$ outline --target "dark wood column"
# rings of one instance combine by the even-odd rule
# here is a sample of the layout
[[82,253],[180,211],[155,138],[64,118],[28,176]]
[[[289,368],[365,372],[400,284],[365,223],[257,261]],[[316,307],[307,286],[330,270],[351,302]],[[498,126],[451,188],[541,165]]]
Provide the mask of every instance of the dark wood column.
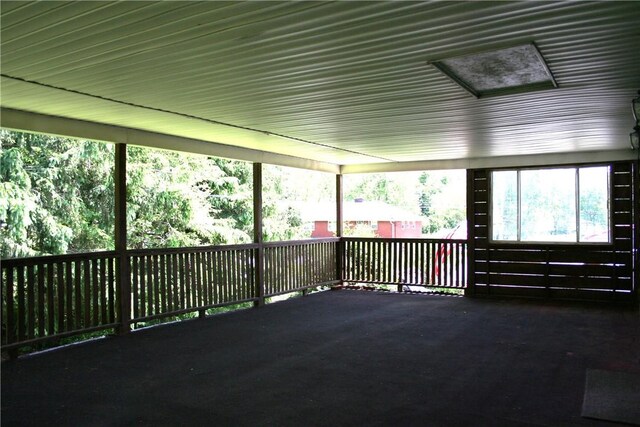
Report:
[[114,192],[115,202],[115,222],[114,227],[116,259],[116,284],[118,291],[119,302],[118,309],[118,317],[120,325],[119,333],[124,334],[130,332],[131,306],[131,293],[129,267],[129,263],[127,257],[127,241],[126,174],[127,144],[115,144]]
[[474,195],[475,187],[475,170],[467,170],[466,197],[467,240],[467,271],[466,275],[467,281],[465,292],[465,296],[475,296],[475,271],[474,267],[475,263],[475,199]]
[[254,305],[259,306],[264,305],[264,249],[263,244],[262,213],[262,163],[253,163],[253,198],[254,242],[259,245],[255,252],[255,269],[256,291],[256,296],[258,299]]
[[[336,177],[336,237],[341,238],[343,237],[343,174],[337,174]],[[336,276],[342,285],[343,279],[343,271],[344,249],[344,243],[341,239],[337,244],[336,259]]]

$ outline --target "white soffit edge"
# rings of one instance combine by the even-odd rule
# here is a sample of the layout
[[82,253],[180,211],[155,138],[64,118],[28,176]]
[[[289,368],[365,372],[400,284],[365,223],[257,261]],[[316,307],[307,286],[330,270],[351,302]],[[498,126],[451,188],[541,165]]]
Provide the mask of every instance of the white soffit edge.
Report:
[[6,108],[1,108],[0,113],[0,127],[16,130],[115,143],[123,143],[154,148],[240,160],[306,169],[332,173],[339,173],[339,165],[275,153],[199,140],[110,125],[45,115]]
[[404,162],[359,164],[357,165],[343,165],[340,169],[341,174],[375,173],[432,170],[474,169],[547,166],[618,161],[635,160],[637,155],[635,151],[629,149],[625,150],[614,150],[583,152],[560,153],[529,155],[507,156],[501,156],[482,158]]

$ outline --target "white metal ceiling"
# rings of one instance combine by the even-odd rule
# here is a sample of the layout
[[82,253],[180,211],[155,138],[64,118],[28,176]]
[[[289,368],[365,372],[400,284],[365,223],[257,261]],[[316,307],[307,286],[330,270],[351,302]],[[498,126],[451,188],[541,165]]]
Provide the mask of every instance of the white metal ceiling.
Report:
[[[6,108],[180,136],[345,165],[382,162],[426,161],[627,149],[632,123],[629,103],[640,87],[640,2],[155,2],[1,2],[1,106]],[[560,88],[523,94],[475,99],[429,65],[427,61],[533,42],[540,48]]]

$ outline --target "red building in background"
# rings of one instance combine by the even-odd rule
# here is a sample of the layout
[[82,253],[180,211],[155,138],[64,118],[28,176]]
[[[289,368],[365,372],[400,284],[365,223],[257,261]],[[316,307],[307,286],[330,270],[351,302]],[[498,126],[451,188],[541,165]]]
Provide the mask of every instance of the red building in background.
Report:
[[[357,228],[362,232],[385,238],[419,238],[422,234],[422,224],[421,219],[418,215],[380,201],[365,201],[361,199],[343,203],[343,217],[345,230]],[[334,203],[322,203],[304,207],[302,211],[302,218],[305,223],[309,224],[311,228],[310,237],[317,238],[335,236],[336,227],[335,226],[336,208]]]

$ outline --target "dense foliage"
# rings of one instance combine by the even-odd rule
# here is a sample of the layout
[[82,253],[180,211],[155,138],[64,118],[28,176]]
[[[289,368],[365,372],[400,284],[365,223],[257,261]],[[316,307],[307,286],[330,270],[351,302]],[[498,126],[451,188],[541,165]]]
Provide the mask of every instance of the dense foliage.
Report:
[[73,140],[32,134],[4,131],[0,132],[0,220],[4,224],[0,246],[2,258],[106,249],[113,247],[113,145],[91,142],[80,142]]
[[252,180],[251,167],[248,163],[135,147],[128,147],[127,182],[128,246],[134,248],[173,247],[250,242],[253,226],[252,201]]
[[[114,249],[114,144],[0,130],[0,192],[1,256],[5,258]],[[129,146],[127,152],[127,224],[129,248],[177,247],[251,242],[253,230],[252,169],[250,163]],[[360,197],[370,200],[380,200],[424,216],[422,232],[429,233],[455,226],[464,219],[464,197],[451,198],[446,189],[450,187],[446,177],[435,172],[351,175],[345,181],[345,199],[350,200]],[[267,241],[309,238],[308,224],[302,224],[300,204],[335,200],[335,179],[331,174],[267,165],[263,167],[263,238]],[[371,230],[353,230],[357,234],[369,234]]]
[[[110,144],[6,131],[2,130],[1,137],[0,221],[4,223],[1,247],[2,258],[113,249],[114,209],[114,146]],[[250,242],[253,227],[251,167],[248,163],[132,147],[128,147],[127,186],[128,243],[130,248],[171,247]]]

